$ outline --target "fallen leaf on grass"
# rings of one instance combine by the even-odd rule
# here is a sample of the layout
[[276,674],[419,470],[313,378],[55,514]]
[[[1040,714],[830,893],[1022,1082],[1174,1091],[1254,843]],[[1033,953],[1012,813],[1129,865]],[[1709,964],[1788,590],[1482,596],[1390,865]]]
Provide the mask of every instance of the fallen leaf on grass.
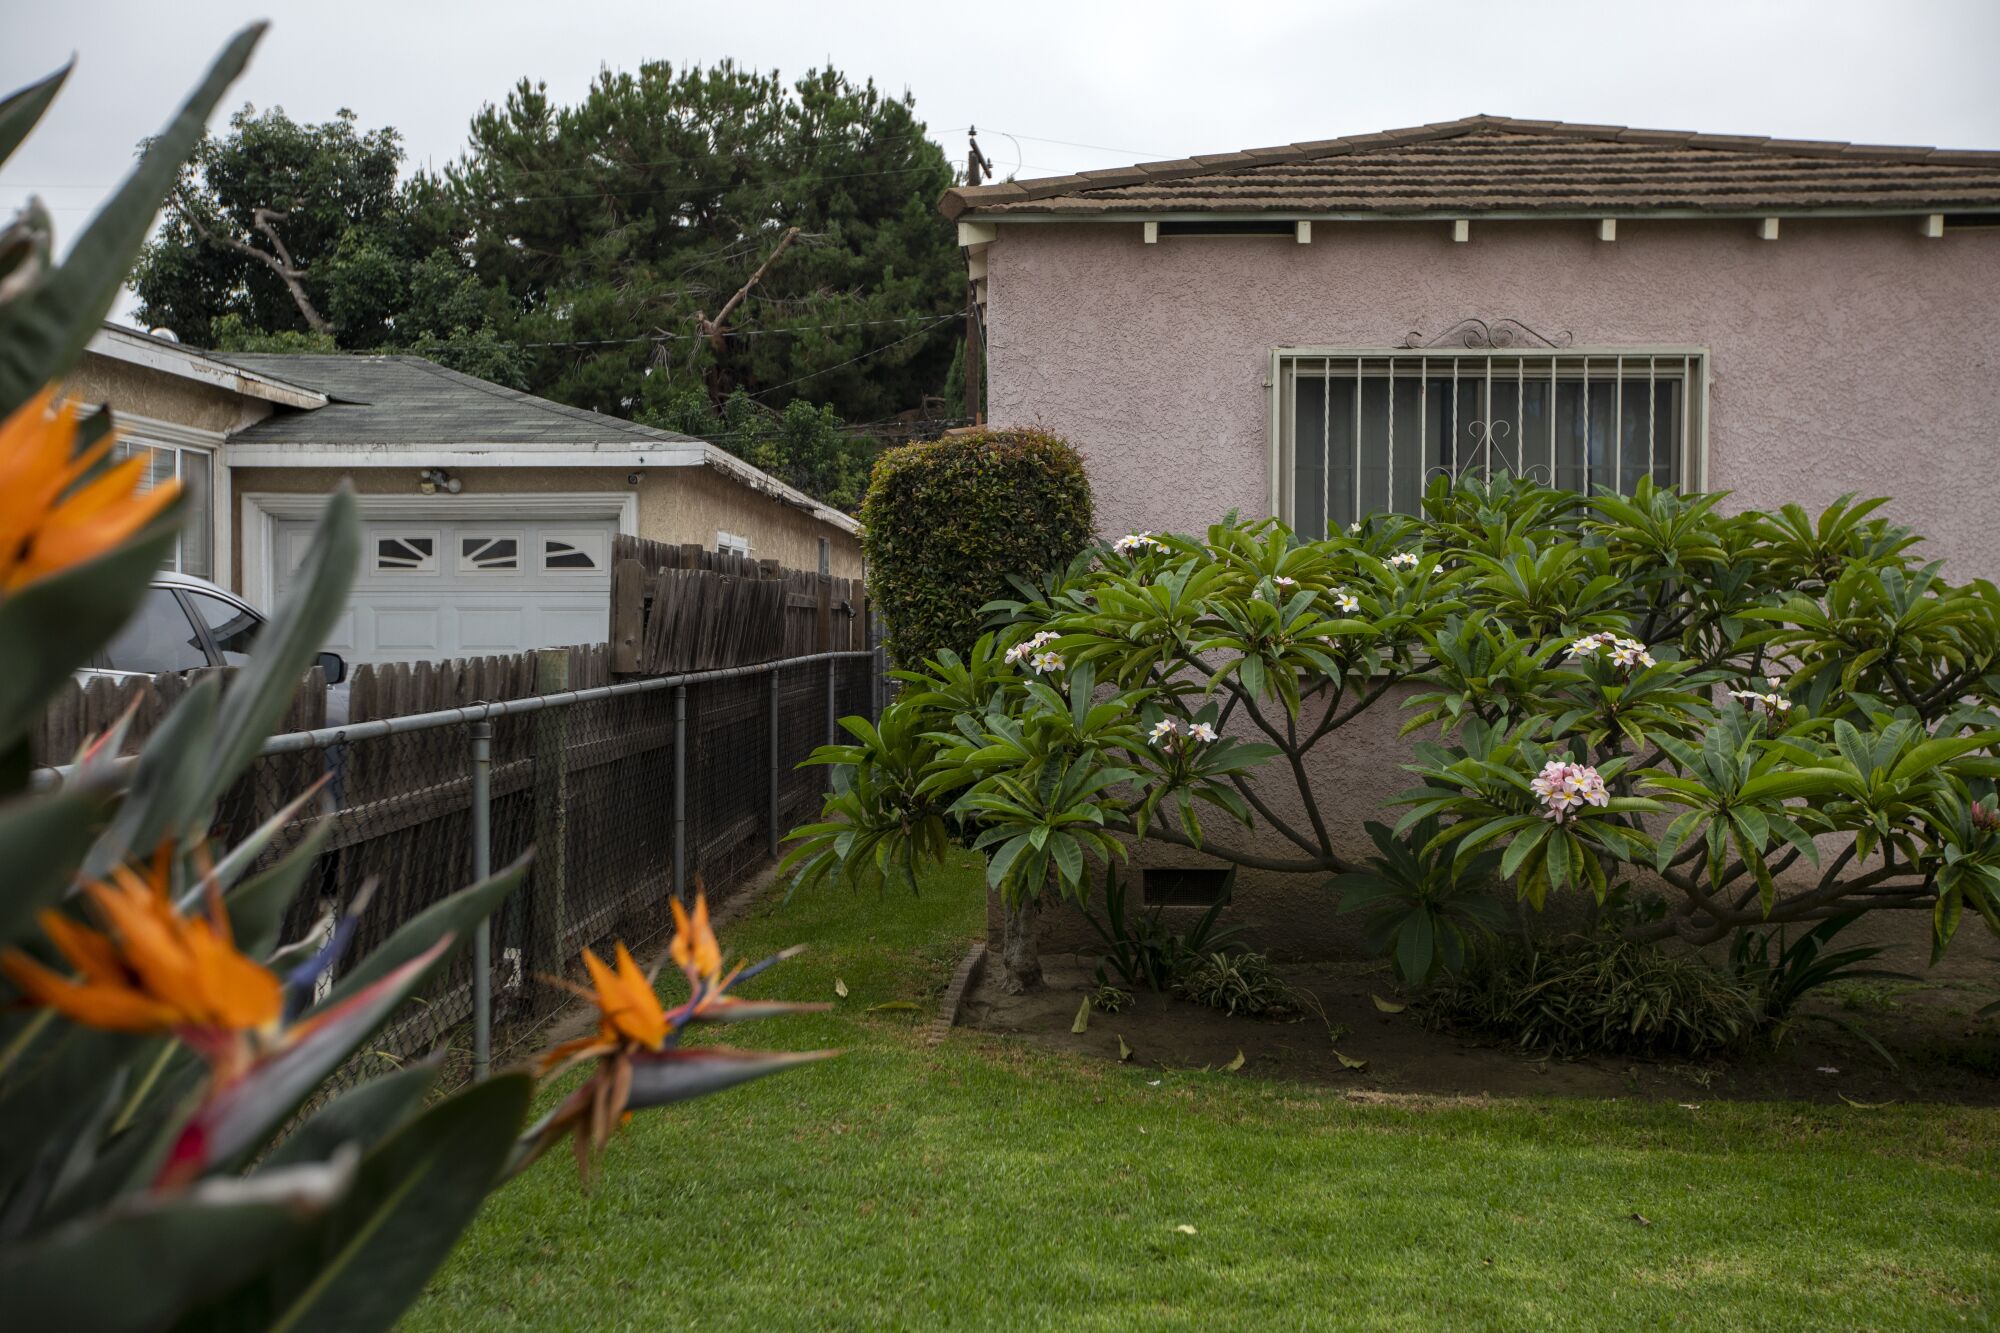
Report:
[[1692,1111],[1697,1111],[1701,1109],[1699,1103],[1680,1103],[1680,1108]]
[[1121,1034],[1118,1038],[1119,1050],[1119,1062],[1129,1061],[1134,1053]]
[[1394,1014],[1406,1011],[1407,1005],[1385,999],[1378,995],[1371,993],[1370,997],[1376,1009],[1385,1014]]
[[1892,1105],[1894,1100],[1874,1103],[1861,1102],[1848,1097],[1843,1093],[1839,1093],[1840,1098],[1849,1105],[1859,1109],[1880,1109]]
[[1163,1081],[1164,1080],[1158,1079],[1148,1081],[1147,1086],[1152,1087],[1160,1087]]
[[844,998],[848,997],[849,991],[843,979],[836,977],[834,984],[834,990],[837,997]]
[[1087,1030],[1091,1006],[1090,998],[1086,996],[1082,1001],[1071,1028],[1072,1034],[1082,1034]]
[[1197,1228],[1192,1225],[1186,1224],[1180,1224],[1173,1229],[1178,1233],[1191,1236],[1198,1234]]
[[866,1011],[871,1013],[882,1012],[905,1012],[918,1010],[919,1006],[915,1002],[907,1000],[894,1000],[872,1006]]
[[1629,1215],[1630,1219],[1643,1227],[1649,1227],[1653,1225],[1650,1219],[1637,1212],[1634,1212]]
[[1233,1060],[1221,1067],[1226,1072],[1234,1072],[1239,1070],[1245,1065],[1245,1057],[1243,1052],[1240,1048]]
[[1369,1062],[1365,1059],[1357,1059],[1346,1055],[1336,1049],[1334,1053],[1342,1067],[1348,1070],[1357,1072],[1366,1070]]

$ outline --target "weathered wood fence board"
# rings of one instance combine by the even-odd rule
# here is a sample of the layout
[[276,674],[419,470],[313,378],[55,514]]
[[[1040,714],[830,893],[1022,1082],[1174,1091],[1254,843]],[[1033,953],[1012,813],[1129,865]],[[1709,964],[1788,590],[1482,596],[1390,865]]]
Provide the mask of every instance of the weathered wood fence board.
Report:
[[614,541],[612,593],[608,626],[610,669],[619,674],[665,674],[752,663],[833,650],[870,648],[866,591],[860,580],[836,578],[694,546],[675,546],[620,534]]

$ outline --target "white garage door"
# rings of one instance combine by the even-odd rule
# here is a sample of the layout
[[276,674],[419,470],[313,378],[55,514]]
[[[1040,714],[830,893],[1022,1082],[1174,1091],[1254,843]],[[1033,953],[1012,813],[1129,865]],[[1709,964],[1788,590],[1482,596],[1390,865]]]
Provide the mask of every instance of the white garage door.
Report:
[[[534,648],[604,641],[608,628],[612,519],[528,523],[404,520],[364,522],[361,564],[348,611],[327,646],[353,663],[426,660],[519,652]],[[278,591],[283,594],[303,557],[312,527],[309,521],[280,520],[275,531]]]

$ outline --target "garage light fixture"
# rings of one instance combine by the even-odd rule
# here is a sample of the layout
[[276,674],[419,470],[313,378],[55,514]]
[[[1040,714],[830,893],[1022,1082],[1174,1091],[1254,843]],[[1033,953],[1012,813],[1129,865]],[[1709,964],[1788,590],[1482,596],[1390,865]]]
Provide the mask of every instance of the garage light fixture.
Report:
[[458,494],[462,488],[462,482],[442,469],[423,469],[418,474],[419,491],[425,495],[432,495],[442,490],[450,494]]

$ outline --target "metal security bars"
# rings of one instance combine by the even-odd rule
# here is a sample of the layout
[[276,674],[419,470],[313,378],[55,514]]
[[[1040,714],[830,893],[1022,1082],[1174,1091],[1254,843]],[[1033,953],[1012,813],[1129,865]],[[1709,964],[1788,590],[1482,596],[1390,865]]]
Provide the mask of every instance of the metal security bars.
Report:
[[1684,348],[1603,350],[1435,347],[1349,351],[1289,350],[1276,354],[1273,379],[1273,509],[1301,534],[1315,537],[1376,512],[1420,513],[1423,490],[1435,478],[1522,476],[1587,494],[1606,489],[1629,494],[1646,475],[1663,485],[1699,487],[1706,399],[1706,360],[1701,350]]
[[[284,941],[324,939],[335,921],[363,902],[341,969],[351,969],[415,915],[533,848],[528,876],[447,968],[392,1020],[334,1086],[440,1052],[450,1077],[477,1077],[500,1055],[522,1045],[568,998],[550,979],[577,975],[582,949],[621,939],[640,954],[671,926],[670,897],[690,898],[698,880],[723,899],[776,850],[786,831],[816,815],[826,769],[797,767],[817,747],[841,736],[840,716],[877,716],[882,699],[879,651],[854,650],[645,679],[273,736],[220,804],[214,842],[230,846],[323,777],[331,802],[292,821],[262,858],[266,866],[315,833],[323,839],[283,926]],[[68,777],[66,769],[43,769],[35,785],[45,788]]]

